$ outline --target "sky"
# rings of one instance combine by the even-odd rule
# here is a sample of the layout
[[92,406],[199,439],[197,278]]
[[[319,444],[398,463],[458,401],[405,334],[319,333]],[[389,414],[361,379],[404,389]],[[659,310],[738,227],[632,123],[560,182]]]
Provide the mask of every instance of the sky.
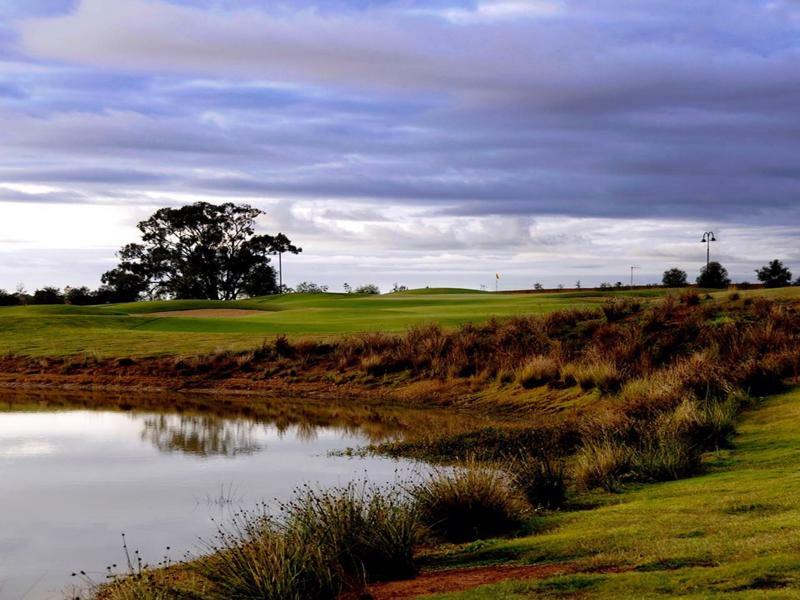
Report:
[[0,288],[98,285],[100,273],[114,266],[116,249],[137,239],[136,224],[157,209],[200,200],[246,202],[264,210],[260,230],[285,233],[305,251],[284,261],[286,283],[312,280],[339,291],[344,284],[493,287],[498,272],[502,289],[628,281],[633,264],[637,283],[658,282],[664,269],[680,266],[693,278],[705,261],[704,230],[717,233],[711,252],[739,280],[755,281],[754,269],[776,257],[800,271],[800,0],[292,0],[1,0],[0,5]]

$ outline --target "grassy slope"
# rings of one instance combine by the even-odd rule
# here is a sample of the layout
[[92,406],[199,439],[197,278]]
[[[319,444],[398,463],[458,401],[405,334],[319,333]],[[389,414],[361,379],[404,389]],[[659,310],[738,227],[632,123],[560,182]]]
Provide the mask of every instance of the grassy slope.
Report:
[[[0,355],[9,353],[38,356],[54,356],[88,352],[101,356],[176,354],[195,353],[223,348],[241,348],[256,345],[265,338],[284,333],[294,337],[311,336],[326,336],[369,331],[399,332],[417,323],[436,322],[448,326],[523,313],[542,313],[564,308],[599,304],[611,295],[632,295],[654,297],[665,293],[660,290],[609,293],[571,292],[544,294],[494,294],[461,290],[426,289],[379,296],[369,296],[336,294],[278,296],[231,302],[197,301],[167,301],[85,307],[53,306],[0,307]],[[207,318],[155,317],[148,313],[202,308],[237,308],[262,311],[264,313],[234,318]]]
[[[680,596],[690,598],[740,597],[745,598],[800,598],[800,542],[797,535],[800,521],[800,437],[796,434],[800,416],[800,390],[771,398],[745,416],[733,451],[722,451],[711,457],[707,474],[681,481],[649,485],[615,496],[601,497],[602,507],[550,517],[552,529],[528,538],[487,542],[480,549],[450,558],[450,562],[510,561],[535,562],[574,560],[579,562],[587,573],[534,581],[512,581],[436,598],[463,599],[566,597],[581,595],[593,598],[652,598]],[[619,567],[624,571],[612,574],[591,573],[593,567]]]

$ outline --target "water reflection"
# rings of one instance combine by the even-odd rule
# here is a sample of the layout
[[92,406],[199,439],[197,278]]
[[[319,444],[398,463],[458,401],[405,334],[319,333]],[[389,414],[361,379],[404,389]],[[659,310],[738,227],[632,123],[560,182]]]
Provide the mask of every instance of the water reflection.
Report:
[[212,456],[225,456],[230,457],[258,452],[264,447],[255,440],[256,430],[262,428],[257,424],[240,420],[228,420],[215,416],[162,415],[144,417],[141,439],[152,444],[161,451],[166,453],[179,452],[205,457]]
[[211,513],[229,507],[250,506],[262,500],[285,499],[301,484],[338,485],[366,476],[375,483],[391,482],[418,465],[379,457],[345,457],[338,450],[434,430],[441,432],[474,426],[475,419],[431,412],[304,401],[278,402],[252,398],[152,394],[148,396],[0,392],[0,598],[25,598],[29,600],[64,600],[63,590],[71,572],[84,569],[102,576],[106,564],[120,560],[119,534],[123,531],[146,558],[160,557],[168,545],[176,556],[197,548],[197,537],[212,534]]

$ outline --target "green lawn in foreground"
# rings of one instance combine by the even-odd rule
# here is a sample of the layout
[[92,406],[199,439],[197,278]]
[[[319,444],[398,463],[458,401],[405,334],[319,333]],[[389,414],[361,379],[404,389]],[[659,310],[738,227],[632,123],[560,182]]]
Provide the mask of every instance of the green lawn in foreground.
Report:
[[[371,331],[400,332],[415,324],[434,322],[450,327],[469,321],[484,321],[494,316],[501,317],[519,314],[539,314],[562,308],[596,305],[610,296],[632,295],[648,298],[664,295],[662,289],[615,293],[571,292],[544,294],[496,294],[466,290],[426,289],[378,296],[330,294],[273,296],[232,302],[212,301],[162,301],[85,307],[63,306],[0,307],[0,354],[45,355],[55,356],[79,353],[91,353],[99,356],[177,354],[194,353],[224,348],[248,348],[281,333],[294,337],[312,337]],[[199,318],[155,316],[151,313],[214,308],[258,310],[257,314],[232,318],[208,317]]]
[[[440,599],[549,598],[578,597],[595,598],[800,598],[800,388],[789,393],[770,398],[744,416],[733,450],[714,453],[709,458],[709,473],[687,480],[642,486],[626,493],[601,497],[602,507],[549,517],[551,530],[526,538],[482,543],[483,547],[456,560],[538,562],[578,561],[586,573],[533,581],[514,581],[436,597]],[[590,573],[598,568],[621,567],[625,572],[610,574]]]
[[[50,306],[0,307],[0,355],[9,353],[36,356],[55,356],[84,353],[100,356],[182,354],[251,347],[278,334],[286,334],[292,337],[318,337],[370,331],[400,332],[412,325],[433,322],[452,327],[469,321],[478,322],[491,318],[522,314],[539,314],[563,308],[599,305],[609,297],[632,296],[650,299],[662,296],[668,291],[659,289],[612,292],[589,291],[534,294],[498,294],[465,290],[440,288],[419,290],[377,296],[330,294],[274,296],[229,302],[193,300],[146,302],[88,307]],[[260,311],[245,317],[228,318],[212,317],[197,318],[156,316],[151,313],[215,308],[234,308]],[[791,294],[800,297],[800,288],[774,291],[782,295]],[[758,291],[742,293],[757,295],[773,293]]]

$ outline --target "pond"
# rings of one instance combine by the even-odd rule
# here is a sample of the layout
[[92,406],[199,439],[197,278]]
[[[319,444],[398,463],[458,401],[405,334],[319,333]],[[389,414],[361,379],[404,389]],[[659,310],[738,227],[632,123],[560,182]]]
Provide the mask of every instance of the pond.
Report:
[[[147,561],[158,562],[170,546],[169,556],[174,560],[199,549],[199,537],[210,538],[215,530],[211,518],[225,517],[225,511],[267,500],[287,498],[298,485],[307,482],[327,486],[364,478],[380,484],[409,476],[417,467],[414,463],[373,456],[351,457],[336,452],[403,435],[418,427],[454,428],[452,417],[438,419],[430,414],[386,413],[373,409],[355,411],[327,406],[256,404],[251,400],[242,401],[149,399],[74,397],[67,399],[42,396],[0,398],[0,598],[35,600],[64,599],[74,571],[85,570],[96,581],[102,581],[107,564],[123,563],[122,532],[131,548],[137,548]],[[229,414],[219,414],[219,405],[224,403]]]

